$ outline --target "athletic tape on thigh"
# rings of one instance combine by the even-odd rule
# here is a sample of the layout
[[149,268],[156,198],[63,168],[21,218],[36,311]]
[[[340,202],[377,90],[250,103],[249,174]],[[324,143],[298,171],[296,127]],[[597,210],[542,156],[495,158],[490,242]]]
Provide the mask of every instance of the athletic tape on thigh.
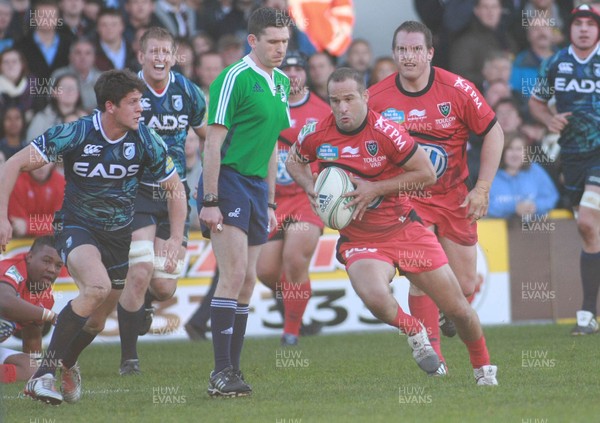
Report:
[[587,207],[596,210],[600,210],[600,193],[593,191],[585,191],[582,196],[581,200],[579,204],[581,206]]
[[182,271],[184,266],[184,260],[178,260],[176,268],[173,273],[169,273],[165,271],[166,258],[164,257],[154,256],[154,269],[153,278],[177,279]]
[[132,241],[130,246],[129,255],[129,265],[145,262],[153,263],[154,259],[154,249],[153,242],[145,240],[143,241]]

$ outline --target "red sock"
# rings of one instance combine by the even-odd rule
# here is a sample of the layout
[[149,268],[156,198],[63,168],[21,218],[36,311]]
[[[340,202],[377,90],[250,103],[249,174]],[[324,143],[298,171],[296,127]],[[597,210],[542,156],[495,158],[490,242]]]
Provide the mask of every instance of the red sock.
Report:
[[446,362],[441,351],[439,321],[439,309],[433,300],[428,295],[417,296],[409,294],[409,307],[412,315],[420,320],[426,328],[431,345],[436,352],[441,362]]
[[486,344],[485,338],[482,334],[481,338],[475,341],[464,341],[469,353],[471,363],[473,368],[476,369],[481,367],[485,365],[490,365],[490,360],[489,353]]
[[296,283],[287,282],[284,277],[282,280],[282,292],[285,312],[284,325],[284,333],[299,336],[300,329],[303,315],[311,295],[311,287],[310,280],[300,284]]
[[16,377],[16,366],[11,364],[3,364],[1,365],[0,366],[0,383],[11,383],[16,382],[17,378]]
[[389,324],[402,330],[402,332],[409,336],[415,335],[422,330],[421,325],[418,319],[404,312],[400,306],[398,306],[397,314],[394,322],[386,322]]

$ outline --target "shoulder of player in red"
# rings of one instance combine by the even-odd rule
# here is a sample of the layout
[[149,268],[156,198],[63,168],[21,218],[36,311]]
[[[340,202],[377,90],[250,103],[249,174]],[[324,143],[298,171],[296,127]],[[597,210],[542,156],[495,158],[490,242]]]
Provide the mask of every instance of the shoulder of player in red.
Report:
[[368,88],[369,96],[369,104],[374,99],[390,90],[398,90],[398,72],[394,72],[394,73],[386,77],[382,80],[374,84]]

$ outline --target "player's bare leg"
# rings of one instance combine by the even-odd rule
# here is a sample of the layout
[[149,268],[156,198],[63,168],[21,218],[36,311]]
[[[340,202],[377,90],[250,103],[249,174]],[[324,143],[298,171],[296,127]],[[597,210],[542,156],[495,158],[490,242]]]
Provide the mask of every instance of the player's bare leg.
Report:
[[68,303],[59,315],[49,346],[44,354],[39,368],[26,385],[25,394],[37,399],[53,404],[60,404],[64,398],[54,389],[54,383],[56,370],[70,349],[72,343],[85,324],[88,318],[107,298],[111,289],[111,283],[105,267],[101,261],[100,253],[94,245],[84,244],[73,249],[68,256],[67,265],[70,273],[79,289],[79,293],[77,297]]
[[577,311],[577,322],[571,333],[573,335],[583,335],[594,334],[599,330],[596,318],[596,307],[600,282],[598,275],[600,271],[600,187],[587,184],[577,212],[577,222],[578,230],[583,242],[583,249],[581,254],[580,263],[583,292],[583,302],[581,310]]
[[436,372],[440,364],[439,358],[429,343],[426,331],[417,319],[405,313],[398,304],[391,291],[389,284],[395,275],[396,270],[394,266],[384,261],[373,259],[360,259],[347,266],[347,271],[354,289],[357,294],[375,317],[390,325],[398,328],[408,335],[409,344],[413,350],[413,356],[421,368],[429,374]]
[[311,287],[309,273],[310,260],[317,246],[321,231],[317,226],[306,222],[296,222],[288,226],[284,233],[283,258],[283,268],[282,291],[285,311],[284,332],[282,339],[282,345],[295,345],[299,336],[303,315],[311,295]]
[[478,384],[498,384],[495,379],[496,367],[490,365],[489,355],[477,313],[470,305],[464,296],[456,278],[448,264],[434,270],[420,273],[407,273],[407,278],[435,301],[439,308],[451,319],[455,322],[459,336],[467,347]]

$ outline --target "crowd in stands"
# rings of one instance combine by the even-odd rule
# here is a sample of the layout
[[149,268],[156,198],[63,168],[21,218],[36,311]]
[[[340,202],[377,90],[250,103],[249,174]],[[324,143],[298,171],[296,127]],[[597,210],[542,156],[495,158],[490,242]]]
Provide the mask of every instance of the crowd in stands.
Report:
[[[137,55],[141,35],[149,26],[163,26],[175,35],[178,43],[176,70],[194,81],[208,95],[208,86],[222,69],[244,56],[249,50],[246,40],[247,18],[256,7],[269,6],[281,10],[282,19],[294,19],[289,49],[299,50],[307,56],[310,89],[325,99],[327,78],[337,66],[350,66],[362,72],[369,86],[396,72],[394,60],[390,56],[374,57],[369,40],[350,37],[355,18],[351,0],[314,1],[288,0],[0,0],[0,163],[53,125],[74,120],[93,111],[96,104],[93,86],[102,71],[129,68],[140,71]],[[520,215],[517,198],[521,195],[537,195],[541,189],[525,193],[521,181],[534,177],[550,181],[557,195],[546,196],[537,211],[569,206],[561,184],[557,137],[529,115],[527,104],[541,62],[569,42],[566,27],[569,13],[581,0],[415,0],[414,4],[420,19],[433,30],[436,53],[433,64],[464,76],[475,84],[493,108],[506,134],[506,152],[496,188],[504,198],[514,194],[511,206],[491,197],[493,216],[502,217]],[[190,134],[186,154],[193,177],[188,180],[193,193],[201,166],[199,161],[202,140]],[[467,152],[472,179],[476,180],[481,140],[473,135]],[[41,176],[29,176],[27,185],[56,185],[55,175],[61,172],[60,166]],[[513,169],[508,158],[518,145],[525,168]],[[325,17],[331,25],[311,23]]]

